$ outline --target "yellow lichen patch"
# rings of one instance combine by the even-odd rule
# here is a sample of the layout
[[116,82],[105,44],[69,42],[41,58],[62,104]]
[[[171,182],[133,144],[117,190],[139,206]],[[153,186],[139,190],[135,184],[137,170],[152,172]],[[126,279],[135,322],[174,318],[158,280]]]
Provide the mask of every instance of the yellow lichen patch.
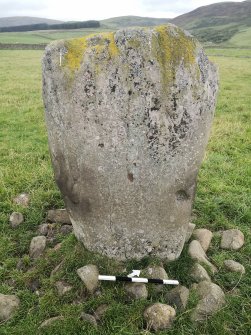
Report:
[[84,55],[87,50],[92,51],[94,55],[95,60],[95,55],[97,56],[103,52],[107,51],[109,56],[108,58],[112,58],[116,57],[119,53],[119,51],[116,45],[114,38],[114,33],[110,33],[104,33],[88,35],[88,36],[67,41],[66,44],[67,52],[65,58],[64,66],[67,66],[71,71],[77,70],[80,66],[83,59]]
[[176,66],[183,62],[184,65],[187,66],[194,63],[195,59],[196,43],[193,38],[185,35],[184,31],[177,27],[165,25],[159,26],[154,29],[155,35],[152,41],[152,51],[154,56],[157,60],[160,66],[163,83],[166,85],[174,79]]

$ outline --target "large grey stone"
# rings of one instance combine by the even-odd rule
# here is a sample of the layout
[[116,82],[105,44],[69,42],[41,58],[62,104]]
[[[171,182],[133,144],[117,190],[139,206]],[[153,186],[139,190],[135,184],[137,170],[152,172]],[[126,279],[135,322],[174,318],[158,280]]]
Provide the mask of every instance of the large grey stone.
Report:
[[186,307],[188,301],[189,295],[189,289],[184,286],[179,285],[179,286],[176,287],[172,289],[167,293],[166,298],[167,302],[171,305],[175,306],[180,310],[184,310]]
[[208,249],[210,245],[213,235],[211,231],[207,229],[195,229],[193,233],[194,238],[199,241],[204,251],[207,252]]
[[241,264],[240,263],[233,260],[225,260],[224,263],[224,267],[225,265],[226,269],[232,272],[239,272],[243,274],[245,273],[245,267]]
[[20,302],[19,298],[13,295],[5,295],[0,293],[0,321],[4,321],[10,319],[13,315],[16,310],[19,306]]
[[94,293],[98,286],[98,278],[99,274],[98,269],[96,265],[88,264],[90,265],[87,265],[78,269],[77,268],[77,273],[81,279],[84,283],[89,293]]
[[169,260],[173,260],[179,257],[183,247],[190,218],[192,204],[195,192],[197,175],[208,139],[215,106],[215,100],[217,88],[217,72],[215,66],[208,60],[202,48],[195,39],[179,28],[171,25],[152,28],[136,28],[120,30],[114,33],[104,33],[67,41],[55,41],[47,47],[43,60],[43,93],[51,156],[57,183],[61,191],[72,222],[75,234],[87,248],[118,259],[139,258],[151,254]]
[[188,253],[191,258],[199,262],[199,263],[203,263],[210,267],[210,269],[213,273],[217,272],[217,269],[208,259],[199,241],[195,240],[194,240],[190,242],[188,250]]
[[43,253],[46,247],[46,237],[44,236],[35,236],[37,237],[33,237],[31,241],[30,246],[29,254],[31,258],[35,259],[41,256]]
[[49,210],[47,214],[47,219],[49,222],[53,222],[67,224],[71,224],[71,223],[68,212],[67,213],[66,209],[51,209],[53,210]]
[[134,300],[141,299],[146,299],[148,295],[148,291],[146,285],[147,284],[141,283],[126,283],[125,286],[125,290],[129,298],[130,299]]
[[171,326],[176,314],[175,310],[170,306],[165,304],[160,303],[156,303],[146,308],[144,312],[144,319],[147,325],[147,328],[152,330],[157,331],[169,328]]
[[204,280],[211,281],[211,279],[207,272],[204,268],[203,266],[198,263],[195,263],[191,270],[190,274],[192,278],[193,279],[197,282],[206,281]]

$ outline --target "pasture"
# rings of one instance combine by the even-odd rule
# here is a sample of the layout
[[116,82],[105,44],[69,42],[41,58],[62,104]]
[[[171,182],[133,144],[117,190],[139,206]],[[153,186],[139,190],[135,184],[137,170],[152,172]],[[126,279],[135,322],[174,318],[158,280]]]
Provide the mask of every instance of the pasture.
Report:
[[[97,264],[103,274],[121,274],[124,267],[128,273],[133,269],[142,269],[149,264],[158,264],[158,259],[146,258],[140,262],[132,261],[121,264],[89,252],[71,234],[66,237],[59,234],[56,239],[63,244],[59,250],[54,250],[52,245],[48,245],[45,256],[33,263],[29,257],[29,246],[31,238],[36,235],[37,226],[45,221],[47,209],[64,207],[59,191],[55,184],[49,156],[41,93],[41,63],[42,51],[11,51],[0,50],[0,220],[0,292],[6,294],[15,294],[21,299],[21,306],[13,319],[0,324],[0,334],[6,335],[35,334],[131,335],[150,334],[144,329],[143,312],[146,306],[153,302],[165,302],[166,286],[162,293],[155,294],[149,285],[150,294],[147,300],[128,302],[122,283],[102,283],[100,295],[88,298],[75,269],[89,263]],[[194,335],[249,335],[251,327],[251,266],[251,111],[251,51],[247,49],[212,49],[207,50],[212,60],[219,66],[220,78],[220,89],[215,117],[210,140],[198,180],[198,187],[193,212],[194,222],[198,227],[207,228],[215,232],[230,228],[238,228],[245,234],[245,245],[238,251],[224,251],[219,248],[219,237],[215,235],[208,253],[209,257],[219,270],[212,278],[215,283],[221,286],[226,294],[227,304],[209,320],[199,325],[190,321],[191,312],[197,301],[195,294],[191,293],[187,311],[178,313],[172,329],[157,334]],[[163,264],[170,278],[178,279],[184,285],[189,287],[191,282],[187,275],[191,265],[186,246],[179,260],[172,263]],[[97,328],[79,319],[80,312],[92,313],[99,305],[106,303],[110,306],[102,322]],[[224,259],[233,259],[243,264],[247,270],[245,275],[227,272],[223,266]],[[12,229],[9,224],[9,216],[14,211],[22,211],[26,221],[16,229]],[[31,200],[29,207],[24,209],[13,203],[13,198],[24,191],[30,194]],[[55,286],[56,280],[64,280],[73,286],[73,290],[63,297],[58,296]],[[38,327],[44,320],[59,315],[65,318],[49,327],[39,331]],[[51,279],[50,272],[64,259],[64,267]],[[16,265],[20,258],[28,266],[28,271],[17,270]],[[31,284],[35,280],[39,281],[38,294],[32,292]],[[27,42],[29,38],[34,42],[33,35],[26,34],[28,39],[19,42]],[[48,37],[42,36],[39,42],[48,42]]]

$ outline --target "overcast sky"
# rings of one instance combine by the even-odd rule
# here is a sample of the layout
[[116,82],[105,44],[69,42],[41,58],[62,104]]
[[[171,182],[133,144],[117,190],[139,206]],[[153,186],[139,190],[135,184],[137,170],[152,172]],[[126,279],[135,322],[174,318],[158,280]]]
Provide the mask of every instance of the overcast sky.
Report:
[[62,0],[0,0],[0,17],[17,16],[31,16],[55,19],[64,20],[76,20],[103,19],[117,16],[132,15],[156,17],[169,18],[174,17],[192,10],[200,6],[211,4],[211,3],[222,2],[217,0],[212,1],[208,0],[122,0],[70,0],[66,1]]

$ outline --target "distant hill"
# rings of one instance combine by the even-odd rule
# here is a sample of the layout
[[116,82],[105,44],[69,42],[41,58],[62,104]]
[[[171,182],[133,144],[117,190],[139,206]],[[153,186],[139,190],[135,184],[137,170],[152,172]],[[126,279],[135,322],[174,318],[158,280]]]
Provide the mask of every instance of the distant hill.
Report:
[[113,29],[117,29],[126,27],[139,26],[154,26],[164,24],[170,22],[170,19],[164,18],[153,18],[149,17],[131,16],[119,16],[121,17],[116,17],[103,20],[100,21],[101,26]]
[[0,27],[9,27],[16,26],[29,25],[45,23],[48,24],[58,24],[64,22],[62,21],[49,19],[43,18],[31,17],[21,16],[18,16],[14,17],[4,17],[0,18]]
[[208,41],[219,43],[230,41],[236,34],[240,34],[251,31],[251,1],[245,1],[241,2],[222,2],[200,7],[188,13],[179,16],[171,20],[171,22],[189,31],[203,42]]

